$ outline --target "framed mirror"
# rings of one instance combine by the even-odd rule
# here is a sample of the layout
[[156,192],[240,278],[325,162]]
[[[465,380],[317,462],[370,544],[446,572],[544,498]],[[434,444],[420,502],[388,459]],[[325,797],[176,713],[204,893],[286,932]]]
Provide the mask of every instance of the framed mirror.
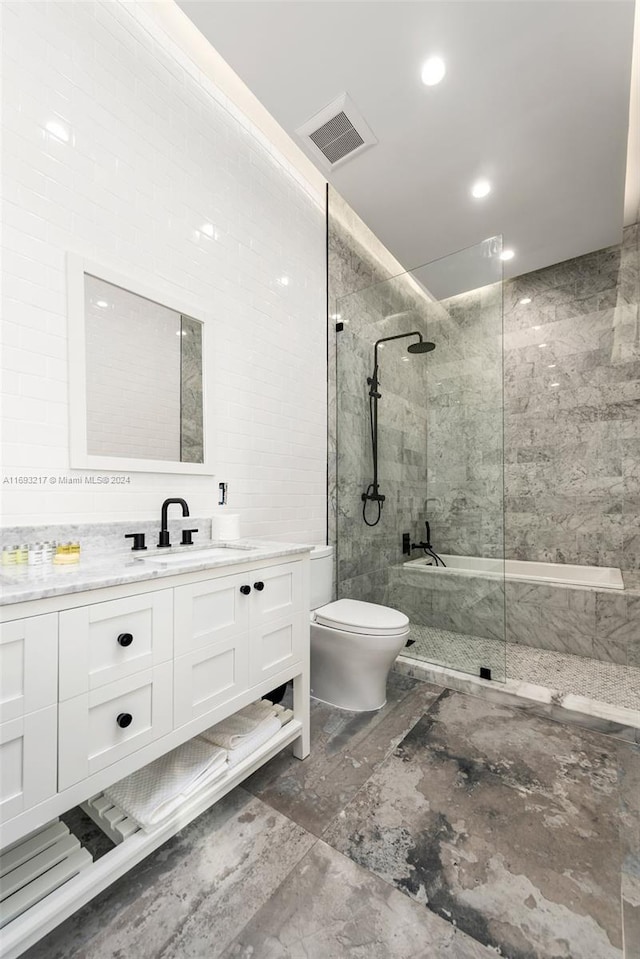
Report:
[[71,254],[68,258],[69,310],[70,459],[71,468],[91,468],[109,470],[212,474],[208,447],[205,374],[208,340],[207,323],[158,289],[152,290],[131,278]]

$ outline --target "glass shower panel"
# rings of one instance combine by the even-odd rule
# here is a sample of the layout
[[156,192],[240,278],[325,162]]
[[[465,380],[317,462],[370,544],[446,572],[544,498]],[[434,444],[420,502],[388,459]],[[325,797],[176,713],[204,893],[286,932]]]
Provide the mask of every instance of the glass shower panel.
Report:
[[501,238],[495,237],[448,257],[339,298],[334,309],[339,319],[336,337],[336,514],[338,595],[388,605],[407,613],[412,629],[406,656],[496,680],[505,679],[502,297]]

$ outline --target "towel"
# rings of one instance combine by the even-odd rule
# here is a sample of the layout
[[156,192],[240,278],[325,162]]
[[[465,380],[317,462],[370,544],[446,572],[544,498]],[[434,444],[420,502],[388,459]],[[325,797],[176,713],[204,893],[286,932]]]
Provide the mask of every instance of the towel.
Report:
[[185,800],[226,773],[226,751],[211,744],[197,736],[141,769],[115,783],[105,791],[105,796],[146,831],[151,831],[159,826],[177,810]]
[[244,743],[246,739],[254,734],[263,724],[273,718],[279,709],[267,700],[260,700],[251,704],[206,730],[201,734],[204,739],[213,744],[226,749],[235,749]]
[[237,746],[229,750],[227,756],[228,767],[233,767],[249,756],[262,745],[275,735],[281,728],[281,724],[280,720],[277,716],[273,716],[260,724],[253,734],[243,737],[243,741]]

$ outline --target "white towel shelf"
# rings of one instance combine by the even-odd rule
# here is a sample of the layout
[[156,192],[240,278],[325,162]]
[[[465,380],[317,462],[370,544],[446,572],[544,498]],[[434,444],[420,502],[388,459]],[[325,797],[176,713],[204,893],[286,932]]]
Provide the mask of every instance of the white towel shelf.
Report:
[[58,822],[16,844],[2,856],[0,886],[0,929],[4,927],[34,907],[57,889],[92,863],[92,857],[81,845],[78,839],[71,834],[65,824]]
[[[0,933],[0,953],[4,959],[15,959],[35,942],[116,880],[243,781],[248,776],[302,734],[302,722],[292,719],[266,743],[209,787],[191,797],[178,812],[152,833],[138,829],[127,836],[119,836],[116,847],[95,862],[76,840],[77,848],[60,863],[24,887],[26,891],[7,921],[13,920]],[[22,857],[21,846],[31,844],[33,849],[38,849],[38,835],[41,843],[45,841],[44,833],[55,828],[49,825],[40,832],[33,834],[4,852],[3,858],[13,855],[16,862]],[[87,811],[106,833],[105,818],[114,807],[101,804],[99,795],[87,803]],[[115,834],[123,821],[116,815],[110,828]],[[62,842],[67,827],[60,823],[61,828]],[[55,851],[55,840],[47,849]],[[54,860],[57,853],[51,852]]]

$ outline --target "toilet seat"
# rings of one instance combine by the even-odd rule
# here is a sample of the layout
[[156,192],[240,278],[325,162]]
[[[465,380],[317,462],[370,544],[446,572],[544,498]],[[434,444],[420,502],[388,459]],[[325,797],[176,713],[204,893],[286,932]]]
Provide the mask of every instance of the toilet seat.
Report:
[[328,604],[317,609],[314,614],[315,622],[319,625],[361,635],[384,636],[390,637],[403,635],[408,631],[409,620],[406,615],[394,609],[376,604],[355,600],[343,599]]

